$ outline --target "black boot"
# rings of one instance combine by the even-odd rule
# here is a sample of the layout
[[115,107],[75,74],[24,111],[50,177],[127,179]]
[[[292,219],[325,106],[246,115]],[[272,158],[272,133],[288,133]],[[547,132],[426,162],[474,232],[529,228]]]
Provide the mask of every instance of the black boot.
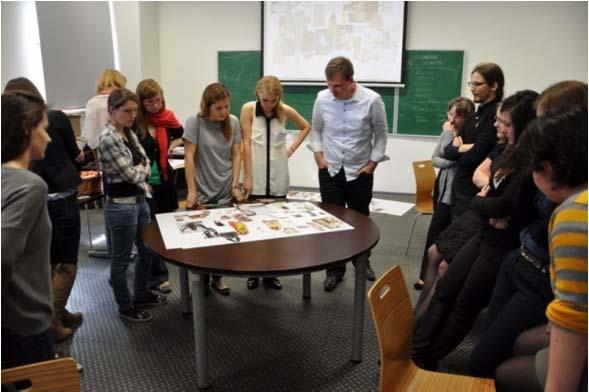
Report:
[[418,367],[428,370],[437,370],[437,358],[433,358],[431,354],[431,350],[435,343],[439,332],[443,326],[450,309],[447,305],[434,298],[433,298],[427,310],[420,323],[419,328],[415,329],[412,341],[412,356],[413,360]]

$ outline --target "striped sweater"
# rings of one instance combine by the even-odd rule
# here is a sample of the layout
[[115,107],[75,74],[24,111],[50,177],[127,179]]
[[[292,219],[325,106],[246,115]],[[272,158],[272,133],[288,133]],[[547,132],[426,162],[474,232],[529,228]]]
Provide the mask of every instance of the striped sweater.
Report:
[[549,225],[550,255],[551,259],[550,272],[552,286],[555,298],[548,306],[546,314],[550,321],[559,326],[580,333],[587,334],[587,281],[588,274],[587,235],[587,210],[588,192],[585,190],[570,197],[554,211]]

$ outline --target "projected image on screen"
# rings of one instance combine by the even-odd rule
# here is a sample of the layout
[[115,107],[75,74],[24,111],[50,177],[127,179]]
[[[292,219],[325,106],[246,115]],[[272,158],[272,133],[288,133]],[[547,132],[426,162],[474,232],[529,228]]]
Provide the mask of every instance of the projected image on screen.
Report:
[[276,76],[283,81],[304,82],[323,82],[325,66],[330,59],[337,56],[345,56],[351,59],[355,66],[355,77],[357,81],[377,83],[400,83],[403,48],[404,14],[404,2],[271,2],[265,1],[264,6],[263,31],[263,60],[264,74]]

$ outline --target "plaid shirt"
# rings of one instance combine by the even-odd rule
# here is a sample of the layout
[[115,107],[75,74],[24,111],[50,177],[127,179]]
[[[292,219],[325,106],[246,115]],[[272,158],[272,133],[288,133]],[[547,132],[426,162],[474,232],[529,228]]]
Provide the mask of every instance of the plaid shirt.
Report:
[[103,172],[108,183],[118,183],[127,182],[136,185],[143,190],[147,197],[151,197],[151,195],[147,180],[150,174],[150,163],[143,148],[139,142],[134,132],[130,133],[132,138],[140,153],[144,156],[146,163],[133,166],[132,155],[130,150],[125,144],[122,136],[112,124],[108,123],[106,127],[101,133],[99,145],[99,152],[100,160]]

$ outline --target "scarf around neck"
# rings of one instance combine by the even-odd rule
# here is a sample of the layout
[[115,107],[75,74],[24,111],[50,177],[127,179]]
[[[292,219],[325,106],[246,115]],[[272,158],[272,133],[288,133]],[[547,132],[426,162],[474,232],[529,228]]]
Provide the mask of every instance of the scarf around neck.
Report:
[[159,158],[159,162],[162,169],[162,176],[166,181],[167,179],[168,153],[169,139],[166,128],[178,128],[182,126],[174,114],[171,110],[166,109],[156,114],[147,114],[146,117],[147,122],[155,127],[155,139],[158,145],[160,151]]

